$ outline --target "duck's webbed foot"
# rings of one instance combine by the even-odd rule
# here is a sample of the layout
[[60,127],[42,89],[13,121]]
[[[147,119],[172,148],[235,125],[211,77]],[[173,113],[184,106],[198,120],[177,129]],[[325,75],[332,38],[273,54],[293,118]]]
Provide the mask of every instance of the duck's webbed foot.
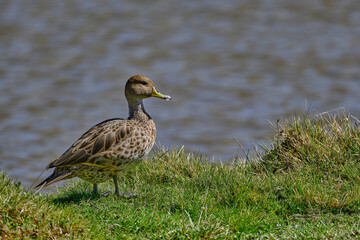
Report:
[[118,182],[118,177],[119,176],[115,175],[114,174],[113,179],[115,187],[115,194],[120,197],[129,198],[134,198],[138,197],[138,194],[129,193],[125,194],[122,194],[120,191],[119,185]]

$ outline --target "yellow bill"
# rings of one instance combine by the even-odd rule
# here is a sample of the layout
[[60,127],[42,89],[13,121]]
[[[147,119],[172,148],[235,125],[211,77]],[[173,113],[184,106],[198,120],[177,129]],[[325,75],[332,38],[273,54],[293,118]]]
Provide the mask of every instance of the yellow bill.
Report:
[[166,100],[170,100],[172,98],[168,95],[165,95],[160,93],[153,87],[151,96],[154,97],[161,98]]

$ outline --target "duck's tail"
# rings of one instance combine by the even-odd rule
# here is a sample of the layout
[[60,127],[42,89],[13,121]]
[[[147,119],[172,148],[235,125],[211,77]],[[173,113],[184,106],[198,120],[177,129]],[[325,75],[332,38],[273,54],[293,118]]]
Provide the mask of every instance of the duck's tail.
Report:
[[51,175],[35,187],[36,188],[41,187],[45,187],[50,185],[54,183],[67,178],[73,173],[72,171],[68,171],[60,172],[54,171]]

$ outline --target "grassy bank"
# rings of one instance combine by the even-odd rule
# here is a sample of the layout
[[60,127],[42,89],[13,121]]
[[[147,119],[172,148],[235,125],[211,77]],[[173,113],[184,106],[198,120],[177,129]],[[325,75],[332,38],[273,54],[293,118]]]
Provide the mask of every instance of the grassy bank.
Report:
[[[126,239],[250,239],[263,237],[274,238],[329,238],[336,239],[351,238],[360,239],[360,131],[357,124],[358,120],[348,115],[332,115],[294,117],[281,123],[275,123],[276,134],[272,146],[244,159],[237,159],[231,164],[210,163],[201,154],[189,154],[183,149],[158,150],[153,159],[144,161],[135,172],[130,172],[120,179],[120,186],[123,192],[140,194],[137,198],[100,197],[91,194],[91,184],[81,181],[73,182],[51,195],[24,193],[23,189],[4,176],[0,180],[0,236],[4,238],[23,238]],[[113,184],[109,182],[100,185],[100,191],[113,190]]]

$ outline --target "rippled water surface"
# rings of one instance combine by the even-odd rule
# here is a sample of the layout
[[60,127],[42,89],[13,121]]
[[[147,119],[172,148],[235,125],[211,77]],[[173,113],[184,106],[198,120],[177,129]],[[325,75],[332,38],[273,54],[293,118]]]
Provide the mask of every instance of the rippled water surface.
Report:
[[306,112],[305,99],[309,109],[321,112],[343,107],[358,118],[360,110],[360,2],[356,0],[331,1],[327,0],[277,1],[273,0],[177,1],[120,1],[116,0],[100,1],[51,1],[9,0],[0,3],[0,168],[7,171],[9,175],[29,185],[50,161],[62,154],[80,135],[93,125],[107,118],[127,117],[127,105],[123,93],[125,81],[132,75],[143,74],[151,78],[161,92],[171,95],[174,99],[168,102],[157,99],[148,99],[145,103],[146,108],[157,124],[158,132],[157,142],[166,146],[182,146],[226,161],[241,152],[235,141],[234,136],[248,149],[251,145],[250,138],[256,142],[268,141],[274,133],[268,122],[283,119],[296,112]]

